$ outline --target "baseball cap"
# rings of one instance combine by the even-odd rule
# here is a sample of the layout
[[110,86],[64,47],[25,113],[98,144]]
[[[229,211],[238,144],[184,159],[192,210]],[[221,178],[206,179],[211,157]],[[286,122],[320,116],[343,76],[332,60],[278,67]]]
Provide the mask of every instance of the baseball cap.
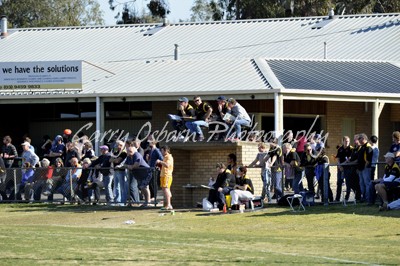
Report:
[[316,139],[320,139],[321,138],[321,134],[317,134],[313,137]]
[[186,102],[187,103],[189,101],[188,98],[184,97],[182,97],[177,100],[180,102]]
[[227,100],[225,96],[220,96],[215,100],[220,101],[226,101]]
[[30,143],[29,142],[25,142],[20,145],[22,146],[30,146]]
[[387,152],[384,156],[384,158],[395,158],[395,155],[393,153],[389,152]]
[[103,145],[99,147],[100,149],[109,150],[108,146],[107,145]]

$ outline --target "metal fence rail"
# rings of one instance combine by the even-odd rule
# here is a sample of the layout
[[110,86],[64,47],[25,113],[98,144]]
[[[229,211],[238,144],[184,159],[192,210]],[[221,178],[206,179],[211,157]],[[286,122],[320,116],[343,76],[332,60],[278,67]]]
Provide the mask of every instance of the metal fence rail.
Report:
[[[59,168],[7,168],[5,172],[0,177],[0,198],[2,202],[7,202],[11,203],[20,202],[79,202],[83,203],[84,201],[91,202],[95,201],[94,197],[97,189],[100,197],[97,201],[101,203],[107,202],[103,177],[101,173],[104,170],[110,170],[110,175],[114,176],[114,169],[110,168],[92,168],[82,169],[82,176],[78,179],[71,178],[67,180],[68,172],[70,177],[74,168],[61,167]],[[149,171],[152,177],[151,184],[154,189],[154,203],[157,204],[157,198],[159,171],[154,168],[138,168],[131,170],[124,169],[124,177],[129,186],[130,182],[129,178],[135,178],[139,185],[144,175],[144,171]],[[112,182],[113,193],[115,196],[114,180]],[[129,200],[129,188],[127,197]],[[113,201],[115,203],[122,203],[118,202]]]

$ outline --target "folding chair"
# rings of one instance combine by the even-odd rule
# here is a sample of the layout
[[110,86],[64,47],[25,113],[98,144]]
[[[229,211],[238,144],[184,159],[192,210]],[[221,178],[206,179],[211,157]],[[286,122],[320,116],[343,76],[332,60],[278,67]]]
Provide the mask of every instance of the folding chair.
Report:
[[[305,211],[305,208],[303,204],[303,199],[302,195],[298,194],[295,194],[292,196],[287,197],[287,201],[292,211],[295,212]],[[298,199],[299,203],[298,207],[296,210],[293,206],[294,200],[297,199]]]

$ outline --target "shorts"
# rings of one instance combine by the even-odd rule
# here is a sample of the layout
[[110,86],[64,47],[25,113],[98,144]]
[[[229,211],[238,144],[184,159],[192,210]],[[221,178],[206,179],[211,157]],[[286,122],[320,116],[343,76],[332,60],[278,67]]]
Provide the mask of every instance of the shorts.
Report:
[[149,184],[153,176],[152,168],[140,167],[133,170],[132,173],[134,177],[138,181],[138,185],[139,189],[141,189],[146,188]]
[[173,180],[172,176],[168,176],[166,177],[160,177],[160,184],[161,188],[170,188],[172,183],[172,178]]

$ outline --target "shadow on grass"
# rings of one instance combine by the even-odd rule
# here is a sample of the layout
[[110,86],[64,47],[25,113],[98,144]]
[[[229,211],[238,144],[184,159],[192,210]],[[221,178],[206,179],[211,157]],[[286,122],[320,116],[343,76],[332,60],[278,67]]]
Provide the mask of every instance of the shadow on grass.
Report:
[[1,204],[0,208],[8,208],[15,212],[46,212],[44,211],[53,212],[63,212],[80,213],[84,213],[96,211],[103,211],[108,212],[106,211],[128,212],[136,210],[159,210],[159,207],[150,206],[145,208],[137,207],[118,206],[96,205],[85,205],[63,204],[56,204],[34,203],[20,203],[16,204]]
[[369,205],[362,203],[357,205],[349,204],[346,206],[339,204],[333,204],[326,206],[323,205],[305,206],[306,211],[293,211],[287,206],[269,205],[263,209],[264,211],[260,213],[256,213],[248,217],[254,217],[267,216],[271,217],[276,216],[288,216],[299,215],[303,216],[321,214],[329,213],[330,214],[336,213],[341,214],[362,215],[387,217],[400,218],[400,211],[396,210],[386,211],[379,211],[378,205],[367,206]]
[[[299,215],[303,216],[330,213],[328,214],[336,213],[387,217],[400,218],[400,211],[396,210],[386,211],[378,211],[378,205],[369,206],[366,204],[362,203],[355,205],[348,204],[350,205],[345,206],[341,204],[332,204],[327,206],[321,205],[309,206],[305,206],[306,210],[293,212],[288,206],[281,206],[274,204],[268,205],[261,209],[251,210],[245,210],[244,213],[251,214],[245,217],[263,217],[288,216]],[[109,212],[107,211],[118,212],[142,211],[146,210],[154,212],[155,211],[161,212],[159,207],[150,206],[145,208],[121,206],[91,205],[55,204],[33,203],[20,203],[16,204],[0,204],[0,208],[5,208],[12,209],[8,211],[17,212],[60,212],[83,213],[98,211]],[[186,208],[184,209],[175,209],[174,211],[178,213],[187,212],[196,213],[195,216],[211,216],[231,214],[234,215],[240,215],[241,213],[237,211],[224,213],[222,211],[218,212],[210,212],[204,211],[200,208]]]

